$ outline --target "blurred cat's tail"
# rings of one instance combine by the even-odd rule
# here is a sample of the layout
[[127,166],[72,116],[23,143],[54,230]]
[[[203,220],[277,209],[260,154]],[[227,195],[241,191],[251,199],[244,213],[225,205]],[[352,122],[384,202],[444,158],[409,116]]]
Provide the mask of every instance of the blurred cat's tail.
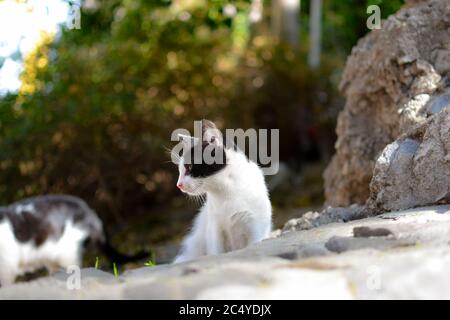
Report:
[[109,259],[111,263],[123,264],[126,263],[139,261],[151,257],[151,252],[147,251],[141,251],[136,254],[130,255],[124,254],[115,249],[111,242],[105,227],[95,211],[88,207],[86,203],[82,202],[82,205],[85,212],[84,224],[88,231],[89,236],[84,244],[85,248],[90,247],[100,249],[105,256]]
[[103,252],[111,261],[120,264],[124,264],[124,263],[140,261],[147,258],[151,257],[151,252],[147,251],[141,251],[135,254],[131,255],[124,254],[115,249],[110,242],[109,238],[105,233],[104,241],[102,241],[100,245]]

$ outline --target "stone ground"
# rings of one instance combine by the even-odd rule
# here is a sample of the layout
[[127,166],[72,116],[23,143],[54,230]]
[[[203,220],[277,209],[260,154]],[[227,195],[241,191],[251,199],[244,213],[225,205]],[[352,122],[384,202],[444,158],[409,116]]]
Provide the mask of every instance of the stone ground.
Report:
[[81,289],[69,290],[67,286],[68,274],[62,271],[51,276],[26,283],[20,283],[0,289],[0,299],[297,299],[450,299],[450,278],[447,273],[450,268],[450,204],[388,213],[374,217],[343,223],[332,223],[307,230],[286,232],[274,238],[266,240],[245,249],[222,255],[207,257],[188,263],[141,268],[128,271],[116,278],[111,274],[91,268],[81,270]]

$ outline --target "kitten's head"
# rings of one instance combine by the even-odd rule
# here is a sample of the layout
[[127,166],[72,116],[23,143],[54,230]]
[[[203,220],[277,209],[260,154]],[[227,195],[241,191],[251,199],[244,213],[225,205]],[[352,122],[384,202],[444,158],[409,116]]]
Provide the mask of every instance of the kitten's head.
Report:
[[214,123],[208,120],[202,120],[202,139],[183,135],[179,135],[180,140],[183,144],[182,154],[178,163],[179,174],[177,186],[182,192],[195,196],[203,194],[215,183],[214,180],[219,172],[225,168],[226,164],[226,158],[222,134],[217,128]]

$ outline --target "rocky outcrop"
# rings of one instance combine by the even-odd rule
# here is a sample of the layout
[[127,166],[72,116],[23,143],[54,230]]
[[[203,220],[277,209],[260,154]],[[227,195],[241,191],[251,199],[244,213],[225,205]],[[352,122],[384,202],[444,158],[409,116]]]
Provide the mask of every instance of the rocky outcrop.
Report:
[[445,106],[450,103],[450,95],[445,94],[435,98],[429,106],[427,112],[436,114],[420,125],[402,136],[386,147],[376,162],[373,178],[370,185],[370,197],[368,204],[371,212],[381,212],[409,208],[421,205],[450,202],[450,107]]
[[[337,131],[336,154],[324,173],[326,201],[329,205],[346,207],[353,203],[364,204],[369,197],[369,191],[373,193],[370,197],[372,205],[379,209],[388,210],[439,202],[449,187],[434,192],[422,191],[418,188],[441,188],[446,178],[440,176],[444,169],[444,153],[440,154],[435,143],[433,151],[425,149],[430,146],[429,142],[403,137],[418,126],[425,125],[430,117],[450,102],[450,96],[442,93],[449,87],[450,65],[450,0],[431,0],[429,1],[409,1],[403,9],[383,22],[381,29],[372,31],[357,44],[347,62],[340,88],[346,99],[346,104],[338,119]],[[445,130],[447,120],[443,114],[437,124],[430,124],[433,128],[421,130],[428,132],[427,141],[433,138],[435,130]],[[383,172],[383,167],[390,164],[385,158],[397,154],[397,167]],[[398,193],[388,194],[401,186],[402,190],[413,188],[396,200]],[[393,171],[396,180],[393,185],[389,185],[388,176]],[[372,179],[375,165],[378,176],[372,182],[370,190],[369,185]],[[413,157],[415,173],[408,172]],[[432,178],[437,178],[438,185],[429,185]],[[425,172],[430,178],[421,177]],[[383,156],[377,160],[383,150]]]
[[363,206],[355,204],[347,208],[337,207],[338,208],[329,207],[325,209],[320,212],[314,211],[310,211],[305,213],[299,218],[295,218],[288,221],[280,232],[274,232],[274,236],[287,232],[304,230],[308,230],[323,225],[331,223],[342,222],[346,222],[362,218],[370,214],[369,213],[366,206]]
[[109,273],[91,268],[81,270],[79,288],[73,288],[73,276],[62,271],[52,276],[25,283],[21,283],[0,289],[0,299],[208,299],[419,299],[450,299],[448,271],[450,267],[450,252],[448,231],[450,227],[450,205],[444,205],[382,214],[375,217],[356,220],[346,223],[332,223],[308,230],[285,232],[278,237],[266,240],[241,250],[221,255],[206,257],[192,262],[175,265],[164,265],[134,269],[116,277]]

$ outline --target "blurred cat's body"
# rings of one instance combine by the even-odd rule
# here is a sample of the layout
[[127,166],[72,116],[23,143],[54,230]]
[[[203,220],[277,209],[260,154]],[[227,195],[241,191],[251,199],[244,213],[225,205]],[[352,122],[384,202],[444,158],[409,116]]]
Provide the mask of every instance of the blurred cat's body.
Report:
[[203,148],[214,143],[216,152],[221,152],[224,157],[224,163],[211,167],[204,163],[200,164],[186,164],[184,155],[179,160],[179,177],[177,185],[182,191],[192,196],[204,197],[206,194],[206,201],[195,219],[192,229],[183,242],[181,251],[174,261],[176,263],[192,260],[205,255],[213,255],[240,249],[268,237],[271,231],[272,223],[272,211],[267,189],[262,171],[256,163],[249,161],[242,151],[224,148],[222,137],[213,123],[204,120],[203,132],[212,128],[212,134],[203,136]]
[[17,276],[44,268],[51,272],[74,265],[81,267],[83,250],[87,244],[97,245],[103,250],[105,254],[116,262],[123,262],[137,260],[146,257],[148,253],[140,253],[134,256],[122,255],[110,246],[103,228],[103,224],[94,211],[82,200],[76,197],[64,195],[48,195],[25,199],[5,207],[0,207],[0,286],[8,285],[14,282]]

